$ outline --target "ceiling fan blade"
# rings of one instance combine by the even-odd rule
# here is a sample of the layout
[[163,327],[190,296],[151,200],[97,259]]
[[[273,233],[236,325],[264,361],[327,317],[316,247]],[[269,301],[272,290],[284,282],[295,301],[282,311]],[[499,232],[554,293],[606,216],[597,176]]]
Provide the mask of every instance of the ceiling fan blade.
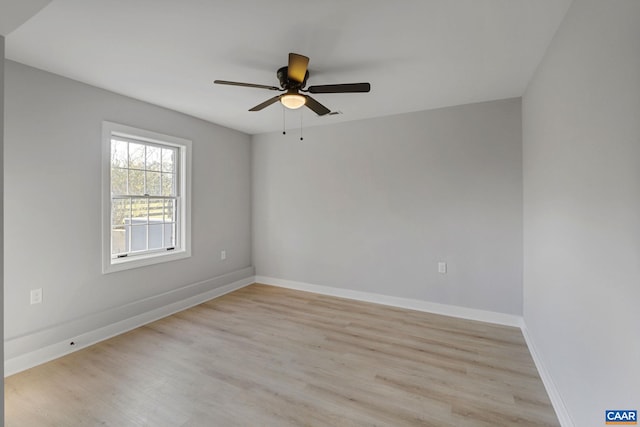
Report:
[[306,97],[306,101],[305,105],[312,110],[317,114],[321,116],[325,115],[331,112],[328,108],[318,102],[318,101],[311,97],[307,95],[302,95]]
[[305,78],[307,71],[307,67],[309,62],[309,58],[305,56],[294,53],[289,53],[288,72],[288,79],[296,82],[301,83],[305,80]]
[[280,95],[273,97],[262,103],[257,105],[249,110],[250,111],[259,111],[276,102],[280,99],[281,95]]
[[261,85],[257,84],[256,84],[237,82],[221,80],[215,80],[214,83],[217,84],[229,85],[236,86],[247,87],[264,89],[280,91],[284,90],[274,86]]
[[308,87],[307,91],[311,93],[354,93],[369,92],[371,87],[369,83],[352,83],[348,84],[319,85]]

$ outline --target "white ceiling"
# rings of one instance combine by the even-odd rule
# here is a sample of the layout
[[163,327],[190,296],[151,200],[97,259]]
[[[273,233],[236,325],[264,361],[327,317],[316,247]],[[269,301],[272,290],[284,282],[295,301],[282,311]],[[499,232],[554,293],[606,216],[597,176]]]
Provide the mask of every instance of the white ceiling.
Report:
[[0,0],[0,36],[5,36],[13,31],[21,25],[52,0]]
[[[275,95],[269,90],[213,85],[214,78],[278,86],[276,70],[286,64],[289,51],[310,56],[308,85],[370,81],[373,90],[367,94],[317,94],[315,98],[341,115],[319,117],[305,108],[302,119],[307,126],[388,115],[481,101],[521,96],[563,16],[571,0],[139,0],[54,0],[6,38],[6,56],[13,60],[119,93],[179,111],[251,134],[279,130],[282,126],[282,106],[275,104],[260,112],[247,112],[249,108]],[[287,110],[287,122],[293,127],[299,126],[301,112]]]

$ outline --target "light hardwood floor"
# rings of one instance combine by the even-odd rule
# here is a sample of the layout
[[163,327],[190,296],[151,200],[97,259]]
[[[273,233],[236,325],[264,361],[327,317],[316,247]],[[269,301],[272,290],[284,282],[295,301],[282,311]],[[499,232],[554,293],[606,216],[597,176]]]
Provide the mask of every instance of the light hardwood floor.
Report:
[[6,418],[7,427],[144,426],[454,426],[555,426],[559,425],[519,329],[295,291],[256,284],[64,357],[10,377],[5,380]]

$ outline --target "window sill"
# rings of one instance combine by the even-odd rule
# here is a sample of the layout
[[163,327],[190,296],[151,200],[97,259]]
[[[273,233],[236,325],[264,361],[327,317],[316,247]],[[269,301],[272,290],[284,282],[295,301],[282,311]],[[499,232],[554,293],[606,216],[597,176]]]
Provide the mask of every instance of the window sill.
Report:
[[144,255],[140,255],[123,258],[105,260],[102,271],[105,274],[137,268],[147,266],[164,263],[187,258],[191,256],[190,251],[184,250],[175,250],[167,253],[156,253]]

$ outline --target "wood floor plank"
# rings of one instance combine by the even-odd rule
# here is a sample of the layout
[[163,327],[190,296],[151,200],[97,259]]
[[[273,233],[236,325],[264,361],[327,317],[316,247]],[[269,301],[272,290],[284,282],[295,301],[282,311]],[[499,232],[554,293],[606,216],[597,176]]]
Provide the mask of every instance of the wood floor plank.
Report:
[[519,329],[255,284],[48,363],[5,379],[6,426],[60,427],[95,426],[382,426],[559,426],[557,419]]

